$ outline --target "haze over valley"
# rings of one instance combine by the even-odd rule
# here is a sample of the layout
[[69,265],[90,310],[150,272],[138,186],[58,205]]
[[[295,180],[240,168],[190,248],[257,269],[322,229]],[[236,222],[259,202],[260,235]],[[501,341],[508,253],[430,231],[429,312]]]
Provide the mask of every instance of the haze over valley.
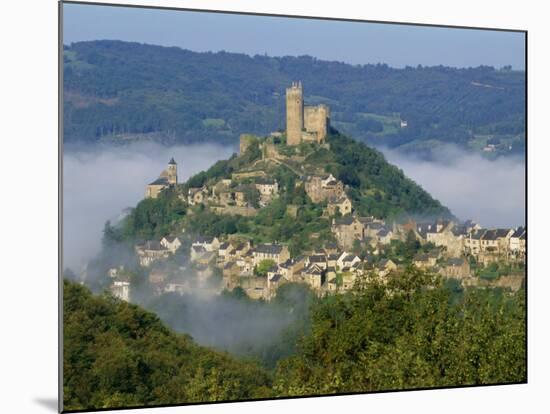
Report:
[[209,167],[217,160],[228,158],[236,149],[232,147],[209,144],[202,144],[168,147],[153,143],[141,143],[125,146],[105,146],[92,148],[86,147],[64,152],[63,163],[63,240],[64,266],[79,271],[87,262],[91,258],[99,252],[103,228],[106,220],[117,221],[125,209],[134,207],[144,196],[145,185],[153,181],[172,156],[182,165],[179,172],[181,182],[185,180],[191,175]]

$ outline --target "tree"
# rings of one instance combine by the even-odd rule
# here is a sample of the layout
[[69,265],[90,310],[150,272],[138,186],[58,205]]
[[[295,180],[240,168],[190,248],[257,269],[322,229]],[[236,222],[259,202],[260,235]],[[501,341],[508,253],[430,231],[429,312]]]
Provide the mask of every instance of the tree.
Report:
[[270,259],[266,259],[264,260],[263,260],[255,267],[254,272],[256,276],[267,276],[267,272],[273,267],[276,266],[276,262]]
[[260,194],[257,188],[253,185],[249,185],[244,187],[243,191],[245,198],[245,199],[251,206],[255,208],[259,208],[260,206],[259,202],[260,200]]
[[410,267],[403,274],[392,275],[385,285],[375,278],[366,278],[358,283],[353,292],[328,297],[313,306],[311,331],[300,342],[297,354],[279,362],[274,382],[277,394],[307,395],[450,386],[473,384],[515,383],[526,381],[525,338],[525,305],[523,292],[511,296],[502,294],[497,290],[471,289],[462,292],[452,291],[432,275]]
[[405,258],[410,261],[414,256],[420,247],[420,243],[417,239],[416,236],[412,230],[410,230],[407,234],[404,249],[405,247],[404,255],[405,253]]

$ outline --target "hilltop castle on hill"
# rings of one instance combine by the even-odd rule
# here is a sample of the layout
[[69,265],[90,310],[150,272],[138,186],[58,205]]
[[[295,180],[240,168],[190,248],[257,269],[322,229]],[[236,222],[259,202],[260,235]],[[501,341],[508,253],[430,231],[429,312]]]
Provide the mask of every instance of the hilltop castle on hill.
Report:
[[[304,106],[302,81],[292,82],[290,87],[286,88],[286,144],[290,146],[296,146],[303,142],[325,145],[326,139],[330,126],[330,109],[326,104],[321,104],[314,106]],[[240,155],[244,154],[251,143],[255,141],[256,137],[251,134],[241,134],[240,139]],[[283,133],[275,132],[271,136],[279,136]]]
[[[325,143],[330,124],[330,110],[328,106],[324,104],[313,106],[304,106],[303,91],[301,80],[293,83],[290,87],[286,89],[286,129],[287,145],[295,146],[303,142],[307,142],[321,144]],[[172,157],[167,167],[156,180],[146,186],[145,198],[156,198],[163,189],[173,187],[177,184],[177,165]],[[250,143],[250,134],[242,134],[240,138],[240,153],[243,154]]]
[[330,111],[328,106],[323,104],[315,106],[304,106],[302,83],[300,81],[292,83],[291,87],[286,89],[286,125],[287,145],[297,145],[303,142],[309,142],[324,143],[329,127]]
[[[387,222],[383,219],[359,214],[344,182],[324,170],[324,162],[308,162],[302,152],[330,147],[326,141],[329,128],[329,109],[326,105],[304,106],[302,82],[294,82],[286,91],[286,132],[273,132],[270,137],[260,138],[250,134],[241,135],[240,144],[241,157],[253,144],[262,154],[253,153],[250,161],[193,187],[180,186],[175,193],[190,209],[197,205],[203,208],[189,211],[188,217],[205,208],[216,214],[253,217],[288,190],[270,171],[280,166],[295,174],[294,188],[301,187],[312,202],[322,208],[318,227],[331,234],[320,245],[291,253],[290,242],[280,243],[276,240],[266,243],[253,243],[262,239],[223,230],[211,237],[186,232],[184,227],[160,238],[150,239],[135,245],[135,251],[141,267],[149,269],[149,281],[157,294],[164,292],[188,292],[202,285],[217,272],[222,275],[222,283],[215,289],[231,289],[240,286],[250,298],[269,300],[275,296],[279,285],[290,282],[307,284],[319,295],[351,290],[358,278],[371,274],[385,280],[389,274],[404,272],[408,264],[458,280],[462,286],[484,286],[507,287],[515,291],[521,288],[524,278],[520,272],[510,270],[526,260],[526,228],[484,229],[476,223],[439,219],[435,222],[418,223],[412,219],[405,223]],[[172,159],[156,180],[146,186],[146,198],[156,198],[166,189],[175,189],[178,184],[176,162]],[[411,235],[424,248],[417,251],[410,263],[394,262],[386,253],[393,242],[406,242]],[[161,264],[182,249],[188,241],[190,265],[183,268],[192,271],[196,278],[192,283],[180,274],[174,274]],[[130,298],[130,283],[118,269],[111,269],[109,275],[113,278],[112,291],[125,301]],[[482,277],[478,265],[487,266],[493,263],[506,263],[506,273],[491,283]],[[302,205],[284,203],[286,216],[299,221]],[[255,270],[259,264],[267,260],[274,263],[261,278]],[[326,234],[317,230],[302,234],[318,240]],[[310,143],[312,148],[296,148],[303,143]],[[354,251],[358,248],[364,252],[360,257]],[[473,258],[476,268],[470,268]]]

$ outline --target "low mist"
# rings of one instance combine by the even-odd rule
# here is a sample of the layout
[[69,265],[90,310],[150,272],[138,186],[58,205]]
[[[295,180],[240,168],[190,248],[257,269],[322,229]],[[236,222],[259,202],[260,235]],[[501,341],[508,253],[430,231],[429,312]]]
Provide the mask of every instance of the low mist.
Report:
[[197,343],[242,356],[260,358],[268,365],[272,365],[279,359],[288,354],[293,347],[294,340],[285,345],[285,331],[299,318],[304,321],[308,319],[307,312],[307,302],[305,297],[297,298],[300,304],[297,309],[291,306],[248,299],[242,299],[230,294],[204,296],[195,291],[180,296],[176,293],[169,293],[153,299],[151,303],[144,305],[154,312],[169,326],[176,331],[189,334]]
[[205,144],[168,147],[152,143],[142,143],[123,146],[88,147],[63,151],[63,267],[69,267],[78,271],[93,257],[99,252],[104,224],[108,220],[115,222],[121,218],[124,209],[135,206],[144,196],[146,185],[155,180],[173,156],[178,165],[178,181],[184,181],[191,175],[209,167],[217,160],[229,158],[234,151],[234,147]]
[[434,150],[434,161],[429,161],[393,150],[381,149],[388,161],[402,169],[406,175],[416,182],[451,210],[454,215],[461,219],[471,219],[486,227],[514,227],[525,224],[525,163],[522,157],[500,157],[492,161],[477,154],[468,153],[454,146],[447,146],[441,149]]

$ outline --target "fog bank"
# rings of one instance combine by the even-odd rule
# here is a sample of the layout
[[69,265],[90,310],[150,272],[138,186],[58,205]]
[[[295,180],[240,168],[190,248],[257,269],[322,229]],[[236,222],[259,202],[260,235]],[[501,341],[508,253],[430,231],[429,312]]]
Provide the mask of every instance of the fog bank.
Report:
[[116,221],[124,209],[135,206],[144,196],[145,186],[156,179],[172,156],[178,164],[178,181],[183,182],[191,175],[209,167],[217,160],[229,158],[235,148],[207,144],[167,147],[152,143],[141,143],[125,146],[113,146],[90,149],[86,148],[63,152],[63,266],[79,271],[88,260],[99,252],[103,227],[106,220]]
[[434,197],[451,209],[452,213],[460,219],[471,219],[486,227],[513,227],[525,224],[525,165],[523,157],[501,157],[494,160],[489,160],[477,154],[468,153],[453,146],[449,146],[435,152],[434,157],[437,161],[428,161],[392,150],[381,149],[388,161],[402,169],[406,175],[418,183]]

